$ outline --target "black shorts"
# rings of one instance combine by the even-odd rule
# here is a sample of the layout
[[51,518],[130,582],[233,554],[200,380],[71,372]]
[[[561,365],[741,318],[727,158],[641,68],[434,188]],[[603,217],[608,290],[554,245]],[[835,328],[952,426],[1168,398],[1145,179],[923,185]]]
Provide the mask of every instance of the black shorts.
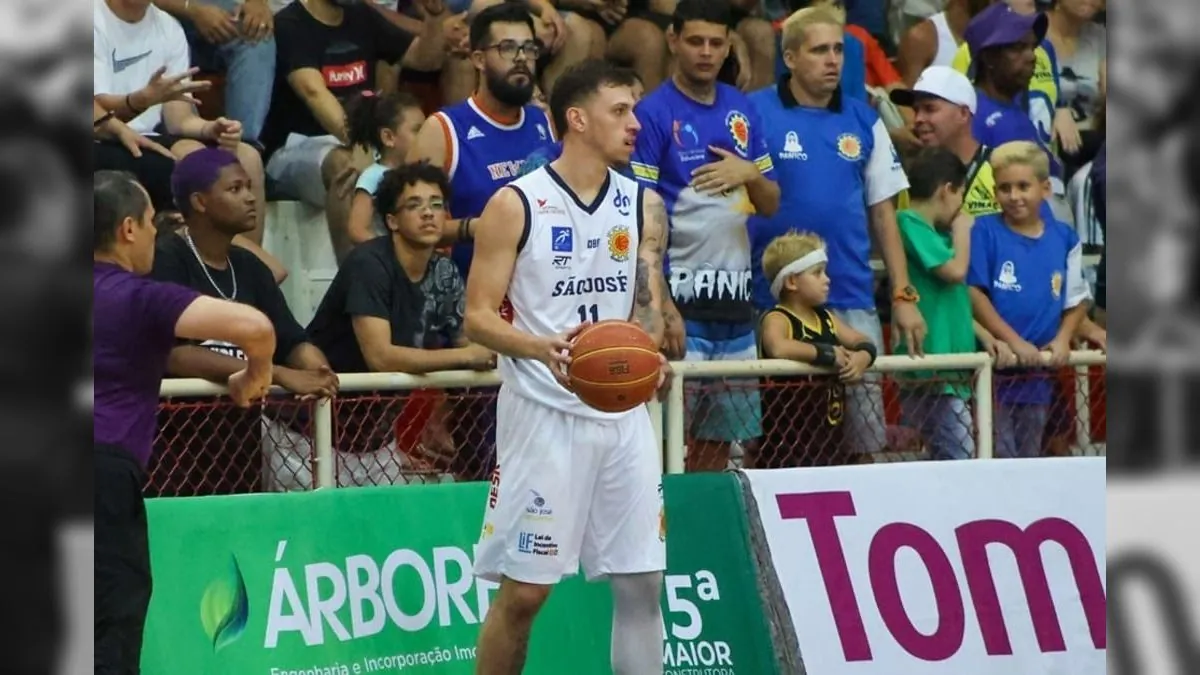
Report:
[[146,474],[132,456],[122,448],[99,444],[94,447],[95,541],[94,573],[95,591],[94,619],[95,675],[137,675],[139,671],[144,626],[152,589],[147,519],[142,491]]

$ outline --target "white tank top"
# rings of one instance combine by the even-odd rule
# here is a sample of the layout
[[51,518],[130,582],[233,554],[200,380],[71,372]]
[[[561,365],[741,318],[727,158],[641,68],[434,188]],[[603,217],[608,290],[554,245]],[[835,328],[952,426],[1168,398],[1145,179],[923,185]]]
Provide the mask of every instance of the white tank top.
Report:
[[[583,205],[548,164],[510,183],[525,202],[526,224],[507,295],[513,311],[513,327],[540,337],[561,334],[580,323],[612,319],[629,320],[633,309],[637,253],[641,230],[642,188],[634,181],[609,169],[606,182],[592,205]],[[548,367],[539,361],[500,357],[499,368],[504,387],[544,405],[572,414],[599,419],[615,419],[630,413],[603,413],[588,406],[556,382]]]
[[937,50],[929,66],[951,66],[958,51],[959,46],[950,28],[944,11],[931,16],[930,19],[934,26],[937,38]]

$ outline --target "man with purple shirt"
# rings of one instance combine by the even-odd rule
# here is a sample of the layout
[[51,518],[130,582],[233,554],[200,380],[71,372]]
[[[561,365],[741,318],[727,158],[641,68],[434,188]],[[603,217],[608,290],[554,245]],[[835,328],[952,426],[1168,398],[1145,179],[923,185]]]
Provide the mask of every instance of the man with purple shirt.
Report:
[[153,266],[156,229],[149,195],[131,174],[103,171],[94,174],[94,229],[93,310],[95,570],[94,659],[96,675],[132,675],[138,672],[144,624],[151,593],[150,554],[142,490],[155,432],[158,395],[170,353],[178,338],[222,340],[240,346],[248,357],[247,367],[228,378],[230,396],[242,407],[264,397],[271,381],[275,335],[269,319],[252,307],[206,297],[178,285],[154,282],[143,278]]

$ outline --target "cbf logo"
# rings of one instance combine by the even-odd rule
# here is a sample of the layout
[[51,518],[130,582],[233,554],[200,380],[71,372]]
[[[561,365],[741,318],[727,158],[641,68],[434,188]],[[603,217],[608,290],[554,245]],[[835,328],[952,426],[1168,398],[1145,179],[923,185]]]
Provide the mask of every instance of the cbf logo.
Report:
[[613,205],[623,217],[630,215],[631,198],[618,188],[613,200]]

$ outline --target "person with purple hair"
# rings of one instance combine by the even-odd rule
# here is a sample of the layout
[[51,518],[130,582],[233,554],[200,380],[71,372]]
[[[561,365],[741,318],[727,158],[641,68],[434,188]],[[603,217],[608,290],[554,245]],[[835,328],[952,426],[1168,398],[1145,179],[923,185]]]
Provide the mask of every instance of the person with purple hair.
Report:
[[[173,282],[209,296],[254,306],[269,318],[277,335],[272,382],[299,396],[327,398],[337,394],[338,380],[323,352],[308,341],[306,332],[293,316],[268,266],[250,251],[234,244],[234,238],[253,229],[258,207],[247,173],[234,155],[220,149],[201,149],[177,162],[171,178],[172,193],[186,225],[175,235],[158,238],[152,276],[156,280]],[[180,469],[169,472],[169,484],[153,486],[170,495],[200,490],[203,494],[257,491],[260,487],[260,451],[257,431],[260,415],[232,410],[215,412],[203,425],[214,425],[214,433],[188,434],[206,441],[159,448],[158,461]],[[221,383],[244,366],[244,353],[233,345],[217,341],[193,342],[180,342],[172,351],[167,369],[171,376],[200,378]],[[215,432],[216,427],[238,430],[233,434]],[[214,458],[222,470],[213,472]],[[158,437],[179,438],[167,432]],[[248,439],[244,444],[229,438]]]

